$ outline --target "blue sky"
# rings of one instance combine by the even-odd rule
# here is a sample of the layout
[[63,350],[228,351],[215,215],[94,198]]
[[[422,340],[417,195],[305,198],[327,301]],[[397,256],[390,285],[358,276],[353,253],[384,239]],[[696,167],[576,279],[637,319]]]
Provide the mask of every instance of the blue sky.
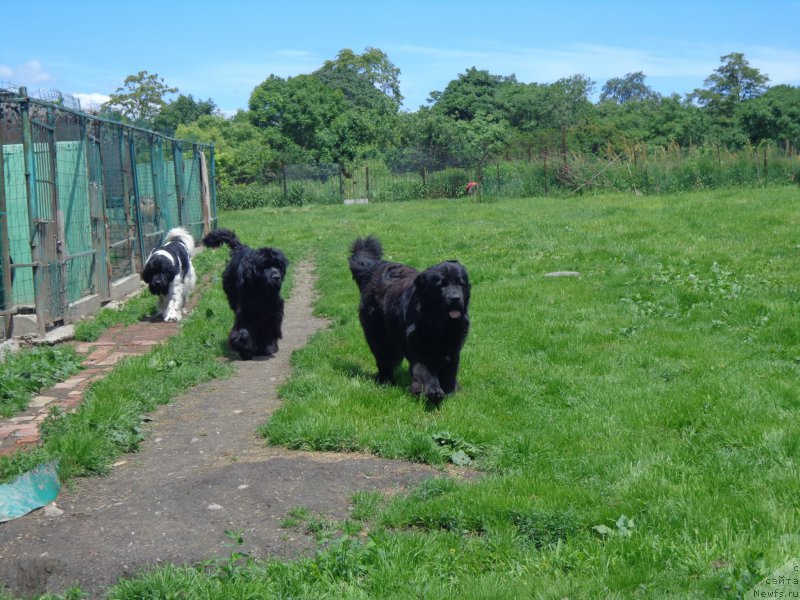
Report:
[[720,56],[741,51],[750,64],[770,77],[770,84],[800,85],[800,1],[619,1],[437,1],[293,1],[195,0],[84,1],[70,4],[50,0],[4,1],[0,39],[0,81],[29,86],[29,90],[53,89],[97,102],[121,86],[126,76],[142,70],[159,74],[168,84],[198,99],[211,98],[227,114],[246,108],[251,90],[271,74],[285,77],[312,72],[345,47],[360,53],[367,47],[381,48],[401,71],[400,81],[405,110],[417,110],[434,90],[442,91],[450,81],[472,66],[498,75],[515,75],[520,82],[548,83],[579,73],[597,82],[597,92],[607,79],[642,70],[647,84],[662,94],[689,93],[720,65]]

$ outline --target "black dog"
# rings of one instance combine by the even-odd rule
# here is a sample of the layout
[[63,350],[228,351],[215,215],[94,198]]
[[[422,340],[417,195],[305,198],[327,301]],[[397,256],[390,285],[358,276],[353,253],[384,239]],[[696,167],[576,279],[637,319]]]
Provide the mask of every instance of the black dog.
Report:
[[278,341],[282,336],[281,328],[284,314],[284,302],[279,294],[289,261],[280,250],[268,247],[253,249],[241,243],[233,232],[225,229],[218,229],[206,235],[202,242],[209,247],[216,247],[227,243],[233,252],[222,276],[223,288],[235,317],[228,341],[231,348],[239,353],[242,360],[248,360],[256,356],[272,355],[278,351]]
[[413,394],[424,393],[429,401],[438,404],[444,396],[456,390],[460,353],[467,336],[469,327],[468,308],[471,289],[466,269],[457,261],[442,262],[420,273],[414,268],[401,264],[384,261],[382,246],[376,238],[370,236],[365,239],[359,238],[353,243],[349,264],[352,275],[361,293],[359,316],[367,342],[376,360],[379,382],[392,382],[394,369],[404,357],[408,360],[412,379],[410,390]]
[[196,275],[191,260],[194,249],[194,241],[191,234],[185,228],[177,227],[168,231],[163,244],[151,252],[141,274],[143,281],[148,284],[150,292],[158,297],[158,316],[167,322],[180,321],[187,301],[196,284]]

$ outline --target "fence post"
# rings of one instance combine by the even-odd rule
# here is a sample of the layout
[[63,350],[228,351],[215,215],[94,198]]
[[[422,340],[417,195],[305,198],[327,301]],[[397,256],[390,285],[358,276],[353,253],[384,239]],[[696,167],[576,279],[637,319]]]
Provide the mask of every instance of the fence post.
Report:
[[175,179],[176,202],[178,213],[179,224],[183,226],[188,226],[188,220],[184,223],[184,207],[186,200],[186,191],[184,167],[182,143],[179,141],[172,141],[173,161],[173,167]]
[[365,165],[365,169],[366,191],[366,195],[367,199],[371,200],[370,185],[369,169],[368,165]]
[[207,235],[211,230],[211,196],[208,176],[208,168],[204,149],[196,144],[193,147],[195,156],[199,166],[200,196],[202,220],[202,236]]
[[[140,264],[143,269],[145,263],[144,248],[143,226],[141,214],[141,202],[138,181],[138,170],[136,160],[135,142],[132,135],[128,134],[129,155],[135,204],[136,220],[135,226],[139,249],[139,254]],[[135,264],[133,271],[136,272]]]
[[[131,274],[135,272],[135,247],[134,238],[136,231],[131,210],[130,200],[132,193],[135,198],[138,198],[138,184],[136,180],[135,155],[132,144],[131,136],[121,127],[117,126],[118,140],[120,159],[121,172],[123,183],[123,210],[128,228],[129,252],[129,258],[131,266]],[[127,161],[125,160],[126,152],[126,144],[127,146]]]
[[216,193],[216,183],[215,160],[215,148],[213,144],[210,147],[210,173],[209,177],[211,197],[212,215],[210,221],[214,223],[211,227],[212,229],[216,229],[217,214]]
[[2,121],[4,116],[3,111],[4,107],[0,103],[0,251],[2,251],[2,280],[3,290],[1,310],[4,318],[3,337],[7,340],[13,337],[13,302],[12,267],[10,261],[10,252],[8,232],[8,220],[3,151],[3,128]]
[[[161,226],[161,220],[160,216],[164,210],[163,205],[166,199],[166,186],[164,166],[164,156],[162,142],[161,138],[150,134],[148,137],[148,143],[150,151],[150,163],[153,188],[153,226],[158,231]],[[186,221],[184,206],[178,203],[179,199],[175,198],[178,211],[176,216],[179,225],[184,225]]]
[[282,181],[283,191],[284,203],[288,205],[288,191],[287,184],[286,167],[286,163],[282,161],[281,164]]
[[39,335],[43,336],[46,330],[45,315],[45,303],[47,299],[43,291],[44,266],[43,261],[41,232],[36,181],[36,173],[35,154],[29,110],[30,105],[27,88],[22,87],[18,90],[22,100],[20,106],[22,129],[26,195],[29,216],[31,256],[37,325]]
[[61,316],[66,321],[68,313],[68,270],[67,263],[69,259],[69,253],[67,248],[66,225],[58,194],[57,177],[57,158],[55,128],[55,118],[52,107],[47,107],[48,126],[52,128],[48,145],[48,153],[50,157],[52,194],[50,200],[55,221],[55,230],[56,240],[55,247],[59,270],[60,282],[58,292]]
[[547,160],[547,150],[545,149],[542,156],[543,158],[543,174],[544,192],[545,196],[549,196],[548,183]]
[[108,269],[106,270],[108,237],[106,227],[105,203],[99,189],[104,189],[103,180],[102,158],[97,130],[100,126],[96,123],[88,125],[86,119],[81,118],[82,137],[86,148],[85,157],[88,176],[89,204],[92,246],[94,251],[93,258],[93,278],[94,292],[100,295],[102,301],[110,298],[109,279]]

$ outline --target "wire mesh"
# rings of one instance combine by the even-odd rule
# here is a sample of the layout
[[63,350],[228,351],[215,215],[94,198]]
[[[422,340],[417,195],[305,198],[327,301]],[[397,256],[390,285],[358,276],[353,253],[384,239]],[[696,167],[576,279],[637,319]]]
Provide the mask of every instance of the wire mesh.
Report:
[[[22,88],[17,91],[0,85],[0,288],[0,318],[8,319],[11,313],[35,313],[40,333],[50,324],[69,319],[70,305],[94,293],[103,301],[110,300],[115,281],[135,274],[150,251],[160,244],[167,230],[182,224],[198,239],[215,219],[215,213],[202,208],[201,180],[208,181],[208,174],[200,172],[207,164],[197,159],[206,148],[190,142],[182,142],[119,123],[108,121],[70,109],[69,98],[56,93],[46,95],[48,102],[29,98]],[[213,174],[213,149],[209,154]]]

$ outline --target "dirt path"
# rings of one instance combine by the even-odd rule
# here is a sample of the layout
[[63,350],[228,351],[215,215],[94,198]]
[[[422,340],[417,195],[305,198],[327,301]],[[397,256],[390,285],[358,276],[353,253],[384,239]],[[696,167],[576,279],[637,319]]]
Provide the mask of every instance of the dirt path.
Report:
[[45,592],[60,592],[75,584],[96,597],[121,577],[161,563],[189,564],[228,554],[226,530],[244,530],[245,549],[258,557],[290,557],[314,547],[313,541],[297,531],[279,527],[288,510],[299,505],[338,519],[347,516],[351,494],[363,490],[391,490],[405,487],[438,473],[430,468],[363,455],[302,453],[267,447],[255,430],[279,404],[276,388],[290,375],[290,353],[305,344],[312,334],[325,326],[325,321],[312,316],[313,276],[309,262],[296,266],[294,291],[286,306],[284,337],[277,355],[270,360],[237,362],[237,373],[230,379],[212,381],[192,389],[153,414],[152,432],[138,454],[123,456],[108,477],[78,480],[58,497],[57,504],[64,514],[49,516],[42,510],[0,526],[0,583],[22,597]]

